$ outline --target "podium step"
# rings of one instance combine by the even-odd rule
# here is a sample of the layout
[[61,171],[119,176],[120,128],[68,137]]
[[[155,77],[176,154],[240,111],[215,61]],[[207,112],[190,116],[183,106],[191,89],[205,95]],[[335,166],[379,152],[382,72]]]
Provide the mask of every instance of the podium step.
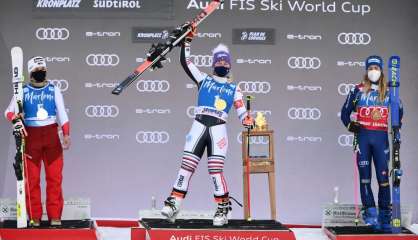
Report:
[[332,240],[366,240],[370,239],[389,240],[418,240],[418,235],[416,235],[407,229],[403,228],[401,233],[399,234],[383,233],[385,232],[375,230],[368,226],[359,226],[357,227],[353,226],[348,227],[328,227],[324,229],[327,236]]

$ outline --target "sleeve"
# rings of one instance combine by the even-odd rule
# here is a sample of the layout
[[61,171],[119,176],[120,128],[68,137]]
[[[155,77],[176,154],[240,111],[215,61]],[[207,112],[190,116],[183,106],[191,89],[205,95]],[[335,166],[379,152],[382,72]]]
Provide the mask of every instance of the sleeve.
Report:
[[13,96],[6,110],[5,111],[5,116],[7,120],[12,121],[14,119],[16,110],[15,97]]
[[59,125],[61,126],[63,133],[65,136],[69,135],[70,131],[70,125],[67,113],[65,109],[64,101],[63,96],[60,90],[60,89],[55,86],[54,85],[55,91],[55,102],[57,114],[59,121]]
[[349,95],[348,95],[344,104],[342,107],[341,112],[341,120],[345,127],[349,127],[348,126],[351,121],[350,117],[352,112],[355,110],[356,103],[359,90],[358,86],[355,87],[350,90],[350,91]]
[[207,77],[207,73],[202,72],[194,65],[190,59],[190,43],[185,42],[182,46],[181,48],[180,59],[181,64],[183,68],[186,73],[197,85]]
[[235,91],[234,98],[234,106],[237,112],[238,117],[241,122],[242,122],[247,115],[247,111],[243,100],[243,95],[239,87],[237,86]]

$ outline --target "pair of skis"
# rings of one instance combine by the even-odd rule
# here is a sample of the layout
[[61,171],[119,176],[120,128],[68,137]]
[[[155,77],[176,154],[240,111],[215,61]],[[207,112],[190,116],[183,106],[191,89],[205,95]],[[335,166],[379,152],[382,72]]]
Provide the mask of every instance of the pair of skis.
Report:
[[[16,205],[17,225],[18,228],[26,228],[28,219],[27,215],[26,202],[26,191],[25,187],[27,182],[25,178],[26,167],[25,158],[25,136],[18,131],[14,131],[13,134],[15,139],[16,145],[16,152],[14,166],[15,173],[17,180],[17,201]],[[11,49],[12,67],[12,74],[13,94],[15,102],[15,115],[21,118],[23,111],[23,85],[24,81],[23,74],[23,50],[19,47],[14,47]],[[24,119],[19,119],[22,121]]]
[[401,217],[400,194],[400,184],[402,173],[400,162],[400,145],[401,141],[400,136],[400,116],[399,112],[400,106],[399,90],[400,82],[400,56],[393,56],[389,58],[388,69],[388,80],[389,92],[391,115],[391,125],[392,151],[392,169],[391,173],[392,177],[392,219],[391,223],[392,227],[392,233],[401,233]]
[[180,44],[193,29],[193,27],[197,27],[201,23],[211,14],[222,4],[224,3],[224,0],[214,0],[209,3],[207,7],[200,12],[190,23],[184,24],[178,27],[170,33],[168,38],[166,42],[164,43],[153,44],[151,48],[147,54],[147,58],[145,62],[138,66],[125,80],[120,83],[112,90],[112,94],[116,95],[120,95],[124,89],[128,87],[132,83],[148,69],[155,70],[153,69],[162,68],[162,64],[165,60],[165,56],[174,48]]

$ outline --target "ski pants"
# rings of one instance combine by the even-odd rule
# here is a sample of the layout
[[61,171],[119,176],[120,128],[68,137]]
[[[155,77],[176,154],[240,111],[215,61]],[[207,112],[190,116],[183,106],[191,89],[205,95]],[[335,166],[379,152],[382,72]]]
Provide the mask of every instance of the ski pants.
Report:
[[371,186],[372,170],[371,162],[373,161],[375,168],[377,181],[379,185],[378,200],[378,205],[380,209],[389,209],[390,205],[390,191],[388,166],[390,150],[389,149],[388,135],[386,131],[381,131],[361,129],[358,135],[359,152],[357,154],[357,163],[359,171],[360,181],[360,190],[362,203],[365,208],[371,207],[375,207],[375,203]]
[[43,162],[45,170],[46,180],[46,206],[47,214],[49,219],[61,219],[63,205],[62,182],[63,158],[63,152],[60,140],[58,134],[57,124],[50,125],[39,127],[26,127],[28,134],[26,138],[26,162],[27,170],[26,174],[27,178],[27,189],[26,198],[27,210],[31,219],[40,220],[42,216],[41,190],[40,185],[41,163]]
[[179,172],[173,187],[172,196],[184,198],[188,190],[189,182],[200,161],[205,149],[207,150],[208,164],[208,169],[211,180],[214,185],[214,193],[215,201],[219,202],[228,197],[228,188],[223,173],[224,162],[228,146],[227,132],[225,123],[209,126],[198,120],[194,120],[191,128],[186,138],[186,142],[184,148],[183,156]]

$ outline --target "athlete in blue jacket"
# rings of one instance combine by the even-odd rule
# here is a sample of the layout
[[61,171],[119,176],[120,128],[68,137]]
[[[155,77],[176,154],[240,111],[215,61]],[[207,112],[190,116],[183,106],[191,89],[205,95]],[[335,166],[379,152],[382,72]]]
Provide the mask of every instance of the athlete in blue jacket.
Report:
[[[362,82],[354,87],[350,92],[341,110],[341,119],[343,123],[349,131],[354,133],[358,144],[355,148],[357,152],[357,161],[360,177],[360,190],[363,207],[363,218],[366,224],[371,225],[376,229],[381,229],[386,232],[391,230],[390,222],[391,218],[390,191],[388,164],[390,158],[390,154],[387,130],[388,130],[388,124],[389,108],[390,104],[387,84],[383,72],[383,61],[381,57],[377,56],[369,56],[365,63],[367,72]],[[371,179],[372,175],[371,168],[372,158],[375,166],[377,180],[379,185],[378,202],[379,211],[375,208],[375,203],[371,186]],[[403,110],[401,104],[400,111],[400,119],[402,118]]]
[[252,125],[253,119],[247,113],[242,97],[242,93],[236,84],[232,83],[229,74],[231,66],[229,50],[226,46],[221,44],[213,50],[213,75],[209,75],[200,71],[189,59],[190,53],[190,42],[195,33],[191,33],[182,46],[180,59],[183,67],[187,74],[197,85],[198,89],[196,117],[186,139],[181,166],[174,184],[171,194],[167,199],[161,213],[171,221],[174,221],[180,209],[180,205],[188,190],[189,181],[198,165],[206,148],[208,159],[208,169],[211,179],[214,184],[214,198],[218,205],[213,221],[213,225],[217,226],[221,226],[228,223],[227,215],[230,208],[229,192],[227,186],[223,173],[223,168],[228,146],[229,145],[227,136],[226,123],[229,111],[234,106],[241,121],[244,125]]

